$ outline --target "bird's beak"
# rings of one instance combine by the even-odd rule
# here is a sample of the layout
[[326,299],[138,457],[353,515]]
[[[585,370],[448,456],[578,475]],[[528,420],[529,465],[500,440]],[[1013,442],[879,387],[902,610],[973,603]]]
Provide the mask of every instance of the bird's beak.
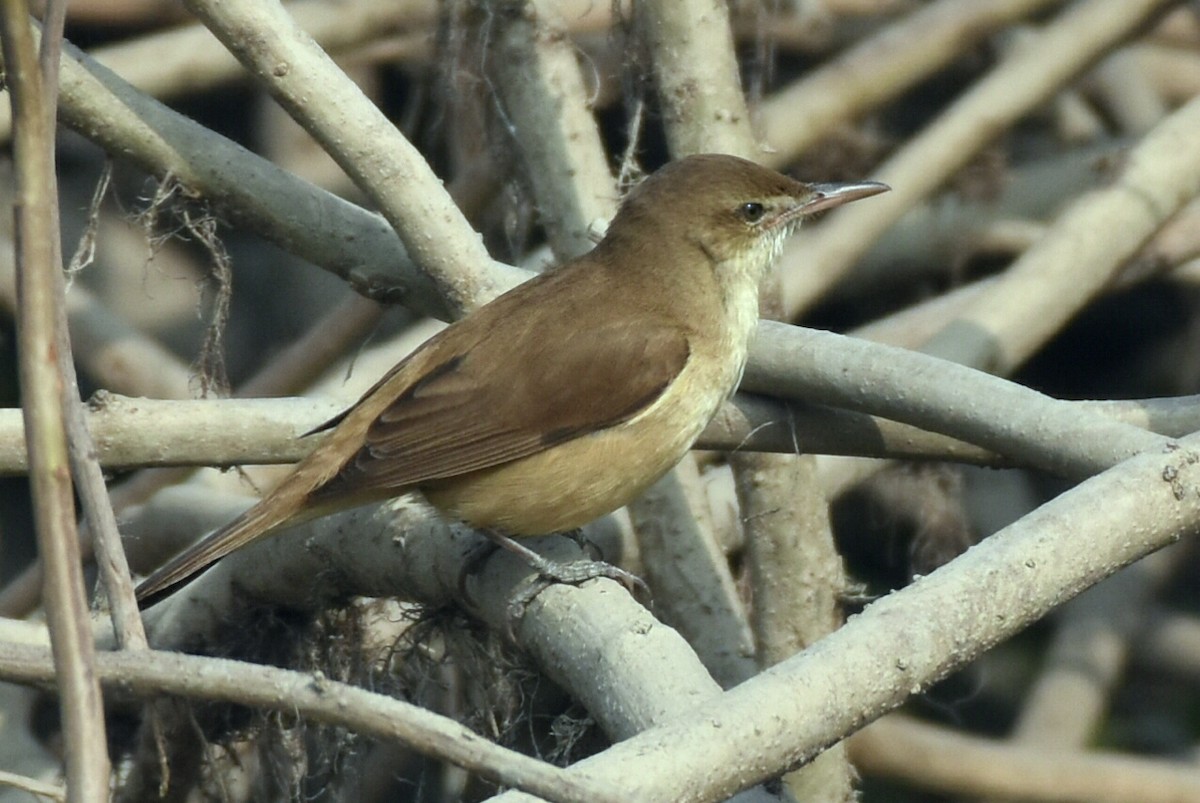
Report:
[[842,205],[847,203],[882,193],[890,190],[889,186],[879,182],[866,181],[862,182],[838,183],[817,183],[808,185],[813,194],[809,200],[800,205],[796,212],[800,215],[808,215]]

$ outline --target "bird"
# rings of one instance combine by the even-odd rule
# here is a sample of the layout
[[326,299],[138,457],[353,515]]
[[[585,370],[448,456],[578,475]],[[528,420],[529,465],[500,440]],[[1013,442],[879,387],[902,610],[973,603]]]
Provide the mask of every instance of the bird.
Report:
[[[306,435],[327,432],[321,444],[276,487],[245,512],[167,561],[135,589],[141,607],[152,605],[229,553],[302,521],[416,490],[447,519],[464,521],[498,543],[537,561],[537,554],[512,538],[571,531],[628,503],[677,464],[740,382],[758,317],[760,284],[775,264],[787,237],[807,215],[888,190],[879,182],[805,183],[740,157],[702,153],[671,162],[652,173],[626,195],[602,239],[590,252],[543,272],[444,328],[392,368],[351,407]],[[553,567],[544,560],[534,566],[551,575]]]

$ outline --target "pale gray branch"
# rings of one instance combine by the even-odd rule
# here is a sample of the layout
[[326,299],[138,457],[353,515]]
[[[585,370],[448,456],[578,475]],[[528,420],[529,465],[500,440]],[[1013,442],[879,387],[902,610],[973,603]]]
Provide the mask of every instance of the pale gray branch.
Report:
[[784,250],[785,306],[790,316],[803,309],[848,270],[898,218],[939,187],[993,139],[1156,14],[1172,4],[1172,0],[1091,0],[1068,8],[1043,29],[1033,41],[1004,60],[936,120],[875,171],[872,177],[893,186],[892,192],[866,203],[839,211],[816,231],[799,233]]
[[[229,660],[153,651],[100,653],[95,664],[100,680],[110,688],[145,699],[168,693],[196,699],[225,701],[304,715],[312,719],[410,746],[424,754],[442,758],[472,770],[489,779],[544,795],[548,800],[565,801],[621,800],[602,785],[494,744],[456,722],[406,702],[326,678],[322,673],[305,673]],[[45,684],[54,682],[56,672],[48,649],[19,644],[6,644],[0,652],[0,675],[9,682]]]
[[406,251],[433,280],[455,317],[482,304],[507,288],[495,282],[490,258],[479,237],[456,206],[422,155],[278,3],[222,3],[211,0],[187,0],[186,4],[271,93],[274,98],[308,131],[376,204],[403,241]]
[[926,724],[908,717],[892,715],[875,722],[849,741],[856,764],[869,774],[902,780],[919,787],[959,796],[1001,795],[1006,798],[1043,803],[1073,803],[1084,800],[1094,803],[1174,803],[1200,797],[1200,777],[1192,766],[1101,752],[1087,752],[1058,748],[1013,746]]
[[968,4],[955,0],[943,0],[918,7],[905,18],[864,39],[766,100],[758,111],[765,138],[773,147],[762,155],[763,163],[779,168],[795,159],[803,151],[868,110],[877,107],[945,65],[992,32],[1059,0],[977,0]]
[[[596,773],[622,766],[619,791],[632,800],[711,801],[801,762],[1038,619],[1063,602],[1123,566],[1196,530],[1200,521],[1200,437],[1179,444],[1136,457],[1068,491],[931,574],[877,602],[816,645],[665,726],[648,730],[572,767],[569,771]],[[515,793],[504,800],[527,800]],[[729,768],[732,772],[714,772],[713,767]],[[671,766],[670,775],[656,771]]]
[[998,373],[1008,373],[1027,359],[1066,324],[1080,309],[1113,280],[1115,274],[1171,217],[1200,192],[1200,148],[1195,148],[1195,132],[1200,126],[1200,99],[1194,100],[1163,121],[1131,151],[1112,186],[1081,198],[989,288],[977,296],[965,311],[950,322],[922,349],[928,353]]

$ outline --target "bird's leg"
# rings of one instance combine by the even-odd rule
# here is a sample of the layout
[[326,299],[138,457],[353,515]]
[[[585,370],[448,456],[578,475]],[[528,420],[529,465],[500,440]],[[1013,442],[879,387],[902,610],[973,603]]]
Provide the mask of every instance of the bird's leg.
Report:
[[577,528],[560,534],[576,543],[579,548],[590,556],[592,560],[602,560],[603,554],[599,547],[594,541],[587,537],[582,528]]
[[[528,548],[511,537],[495,529],[479,530],[491,541],[469,557],[459,581],[460,592],[465,592],[465,575],[478,569],[482,562],[498,546],[522,558],[537,574],[529,578],[514,594],[509,602],[507,616],[511,635],[513,625],[523,614],[529,603],[546,588],[556,583],[578,585],[593,578],[604,577],[617,580],[636,596],[640,592],[649,598],[649,589],[638,576],[600,560],[585,560],[566,562],[553,561]],[[568,537],[574,538],[574,534],[568,533]]]
[[[603,561],[597,560],[587,560],[564,562],[550,560],[520,543],[515,539],[495,529],[486,529],[481,531],[495,544],[523,558],[529,566],[537,571],[541,578],[557,583],[576,585],[597,577],[607,577],[622,583],[632,592],[639,590],[648,593],[648,589],[643,581],[635,575]],[[577,530],[565,535],[578,543],[577,537],[582,537],[581,532]]]
[[457,588],[460,598],[466,600],[469,604],[474,605],[474,601],[467,587],[467,578],[480,572],[488,558],[497,551],[498,547],[491,539],[474,544],[464,558],[464,562],[457,579]]

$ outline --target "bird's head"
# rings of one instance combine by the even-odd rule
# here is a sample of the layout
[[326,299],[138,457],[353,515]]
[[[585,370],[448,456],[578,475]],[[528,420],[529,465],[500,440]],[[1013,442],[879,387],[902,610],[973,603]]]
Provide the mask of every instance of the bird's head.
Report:
[[652,174],[628,195],[608,231],[612,233],[628,232],[642,238],[664,241],[679,238],[703,251],[712,262],[761,279],[776,259],[786,238],[807,215],[886,191],[888,186],[875,182],[812,184],[801,182],[745,159],[723,154],[693,155],[667,165]]

